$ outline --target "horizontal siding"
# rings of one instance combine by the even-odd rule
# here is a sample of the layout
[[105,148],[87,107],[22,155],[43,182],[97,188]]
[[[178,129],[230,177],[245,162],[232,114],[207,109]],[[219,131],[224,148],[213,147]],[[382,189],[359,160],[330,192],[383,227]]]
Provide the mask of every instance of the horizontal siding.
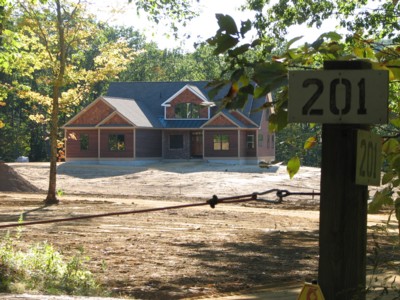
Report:
[[[66,130],[66,152],[67,158],[97,158],[98,154],[98,130]],[[80,136],[83,134],[87,134],[88,136],[89,145],[88,150],[80,150]]]
[[[100,155],[101,158],[133,158],[134,141],[133,136],[133,130],[121,130],[114,129],[110,130],[101,130],[100,137],[100,146],[101,150]],[[115,135],[123,134],[125,143],[125,151],[113,151],[109,150],[108,142],[110,134],[117,134]]]
[[140,129],[136,131],[136,158],[145,158],[162,157],[162,134],[161,130],[150,130]]

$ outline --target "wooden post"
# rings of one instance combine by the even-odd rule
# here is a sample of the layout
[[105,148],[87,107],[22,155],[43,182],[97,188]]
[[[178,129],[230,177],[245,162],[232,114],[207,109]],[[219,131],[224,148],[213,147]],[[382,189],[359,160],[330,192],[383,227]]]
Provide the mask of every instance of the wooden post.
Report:
[[[321,193],[319,243],[320,251],[318,277],[318,282],[326,300],[336,300],[365,299],[366,264],[367,203],[368,186],[355,185],[357,137],[357,129],[369,130],[367,125],[330,124],[323,124],[322,133]],[[325,70],[371,69],[370,64],[358,61],[351,62],[335,61],[327,61],[324,65]]]

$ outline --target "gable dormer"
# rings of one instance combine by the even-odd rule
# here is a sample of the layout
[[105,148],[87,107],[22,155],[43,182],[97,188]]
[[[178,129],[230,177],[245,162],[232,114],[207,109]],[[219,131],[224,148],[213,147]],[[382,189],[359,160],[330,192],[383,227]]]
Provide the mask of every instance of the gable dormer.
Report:
[[164,119],[178,119],[182,120],[189,119],[191,120],[196,119],[204,119],[206,120],[210,118],[210,107],[214,106],[215,104],[207,99],[207,97],[196,87],[192,85],[187,84],[181,89],[163,103],[161,104],[164,108]]

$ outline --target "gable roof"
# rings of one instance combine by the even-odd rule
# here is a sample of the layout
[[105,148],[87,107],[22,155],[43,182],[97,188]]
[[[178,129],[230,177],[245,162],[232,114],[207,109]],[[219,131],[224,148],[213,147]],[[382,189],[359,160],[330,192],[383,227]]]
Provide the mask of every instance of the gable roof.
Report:
[[133,99],[129,98],[125,98],[111,97],[106,96],[102,98],[106,101],[112,106],[121,114],[131,123],[138,127],[149,127],[147,128],[155,127],[159,127],[160,124],[157,119],[153,118],[151,113],[148,111],[147,107],[138,103]]
[[[133,126],[144,128],[200,128],[207,124],[211,124],[210,122],[213,118],[209,120],[184,120],[164,119],[164,109],[174,98],[187,89],[203,100],[206,106],[213,106],[214,102],[209,99],[208,94],[207,81],[187,81],[183,82],[117,82],[111,83],[105,96],[100,97],[90,104],[62,127],[73,127],[72,122],[79,116],[85,112],[98,101],[103,101],[129,123]],[[242,116],[250,121],[245,123],[236,117],[227,109],[219,110],[213,107],[211,117],[222,113],[222,115],[240,128],[255,128],[261,125],[262,111],[255,111],[265,103],[265,98],[254,99],[250,97],[245,106],[245,107],[239,111]],[[218,99],[222,99],[228,92],[230,86],[226,86],[226,88],[222,89],[216,97]],[[96,127],[100,125],[105,122],[100,122]]]
[[187,89],[189,90],[198,97],[205,103],[209,105],[207,106],[215,106],[215,104],[213,102],[209,101],[207,97],[203,94],[197,86],[191,84],[187,84],[183,87],[177,92],[169,98],[163,103],[162,102],[162,106],[168,106],[168,104],[184,91]]

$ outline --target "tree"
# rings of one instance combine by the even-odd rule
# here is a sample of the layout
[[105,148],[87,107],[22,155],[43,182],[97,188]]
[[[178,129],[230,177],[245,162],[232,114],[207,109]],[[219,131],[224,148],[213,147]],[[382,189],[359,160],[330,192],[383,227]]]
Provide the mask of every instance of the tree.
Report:
[[[398,21],[400,14],[400,7],[398,1],[386,0],[378,3],[365,0],[314,1],[310,0],[288,2],[281,0],[268,8],[269,1],[261,0],[247,0],[247,7],[256,12],[255,19],[242,22],[240,28],[229,15],[217,14],[219,29],[214,37],[207,41],[216,48],[215,54],[227,53],[228,69],[223,72],[230,75],[229,81],[216,81],[212,86],[217,91],[227,84],[232,88],[222,101],[226,107],[242,107],[249,94],[258,97],[273,91],[277,96],[274,103],[267,103],[266,106],[274,106],[275,113],[270,116],[271,130],[281,130],[287,126],[287,100],[288,96],[287,77],[289,70],[304,69],[321,69],[325,60],[368,60],[372,65],[373,69],[388,70],[390,79],[390,127],[379,128],[381,132],[385,131],[383,147],[385,173],[381,182],[388,187],[376,194],[370,209],[376,211],[384,205],[391,205],[399,223],[399,239],[400,237],[400,195],[396,190],[400,185],[400,144],[399,140],[400,116],[399,99],[400,83],[400,25]],[[301,36],[285,42],[286,31],[293,25],[302,24],[318,27],[330,17],[337,21],[337,26],[348,30],[343,36],[335,32],[322,33],[313,43],[306,43],[300,46],[294,46],[301,40]],[[253,42],[244,42],[243,38],[252,27],[259,33]],[[296,159],[289,169],[291,176],[297,171],[300,165],[300,160]],[[247,53],[259,53],[257,60],[250,62],[247,58]],[[257,88],[250,86],[251,81],[257,82]]]
[[50,204],[58,203],[56,189],[57,159],[59,119],[60,111],[67,114],[73,111],[74,107],[88,95],[92,86],[98,82],[117,76],[124,69],[127,62],[131,60],[133,52],[127,46],[126,42],[122,40],[112,44],[105,43],[99,48],[99,52],[93,59],[95,69],[90,70],[82,67],[85,56],[83,52],[91,47],[90,40],[100,32],[92,19],[86,15],[83,4],[66,1],[53,0],[43,4],[33,1],[19,1],[18,29],[24,40],[22,52],[34,54],[30,63],[31,69],[35,74],[33,78],[36,86],[18,85],[19,95],[42,110],[30,117],[40,123],[49,123],[50,157],[50,170],[48,194],[45,203]]
[[201,45],[192,53],[187,53],[180,49],[165,50],[159,49],[155,43],[145,43],[135,60],[130,63],[126,70],[120,75],[120,80],[125,81],[179,81],[202,80],[211,80],[218,77],[220,70],[223,66],[223,59],[212,55],[212,48],[207,45]]

